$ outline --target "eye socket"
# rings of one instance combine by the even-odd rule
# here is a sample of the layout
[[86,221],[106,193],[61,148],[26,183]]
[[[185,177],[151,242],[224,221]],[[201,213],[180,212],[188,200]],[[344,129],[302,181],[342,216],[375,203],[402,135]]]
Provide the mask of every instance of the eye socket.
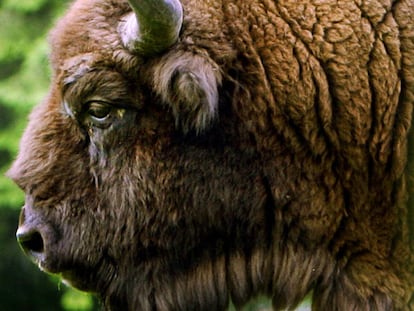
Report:
[[87,111],[87,113],[93,120],[98,122],[102,122],[109,118],[113,109],[110,105],[104,102],[94,101],[95,102],[90,102]]
[[106,129],[114,125],[118,124],[124,119],[127,108],[119,106],[115,106],[112,102],[105,101],[99,100],[92,100],[85,102],[84,107],[81,113],[80,121],[85,127],[90,128],[97,128]]

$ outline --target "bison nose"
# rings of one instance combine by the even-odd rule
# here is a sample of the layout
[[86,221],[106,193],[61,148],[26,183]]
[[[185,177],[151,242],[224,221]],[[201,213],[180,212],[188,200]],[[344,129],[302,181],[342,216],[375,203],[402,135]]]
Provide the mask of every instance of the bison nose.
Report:
[[25,253],[33,255],[40,254],[44,251],[44,242],[41,234],[37,230],[30,228],[26,228],[24,225],[17,230],[16,235],[17,240],[19,244]]

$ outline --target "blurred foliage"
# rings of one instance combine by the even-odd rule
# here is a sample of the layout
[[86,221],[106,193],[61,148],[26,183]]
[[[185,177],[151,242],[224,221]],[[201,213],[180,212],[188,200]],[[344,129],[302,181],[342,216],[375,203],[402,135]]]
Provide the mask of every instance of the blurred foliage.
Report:
[[59,284],[59,280],[42,272],[22,254],[15,240],[15,233],[18,220],[19,210],[24,201],[23,193],[10,181],[4,175],[18,151],[19,139],[27,122],[27,116],[34,105],[40,101],[46,94],[50,76],[48,64],[48,47],[46,37],[49,30],[58,16],[62,14],[68,2],[59,0],[0,0],[0,154],[0,310],[21,311],[19,310],[44,311],[51,310],[84,311],[97,310],[97,302],[89,296],[68,288]]
[[10,181],[3,176],[5,172],[17,152],[19,139],[26,124],[28,113],[35,104],[40,101],[45,94],[49,80],[49,71],[47,57],[47,43],[45,39],[47,31],[53,23],[54,18],[60,14],[66,5],[60,1],[30,0],[15,1],[11,0],[1,0],[0,5],[0,53],[0,204],[10,206],[20,206],[22,201],[22,195]]
[[61,300],[61,304],[64,309],[70,311],[88,310],[92,310],[94,308],[94,304],[93,302],[88,295],[82,292],[75,290],[70,290],[72,291],[67,291],[63,296]]

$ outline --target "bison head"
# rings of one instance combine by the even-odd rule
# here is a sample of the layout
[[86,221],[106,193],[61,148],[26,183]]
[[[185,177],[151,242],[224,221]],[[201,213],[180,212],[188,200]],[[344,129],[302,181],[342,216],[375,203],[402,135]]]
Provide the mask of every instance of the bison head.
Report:
[[[26,192],[26,201],[21,213],[17,237],[24,251],[45,271],[59,274],[70,284],[81,289],[98,293],[107,298],[107,305],[145,310],[155,305],[160,309],[179,305],[188,309],[187,300],[195,304],[201,297],[183,294],[190,278],[194,286],[206,286],[204,279],[210,279],[210,295],[214,295],[214,278],[223,277],[213,272],[211,258],[219,260],[218,265],[224,265],[225,249],[232,248],[237,253],[245,240],[256,239],[257,233],[265,230],[267,193],[257,165],[258,159],[252,149],[242,150],[242,144],[250,140],[229,124],[234,122],[223,110],[221,123],[214,122],[218,111],[219,89],[222,82],[220,68],[206,50],[195,47],[189,34],[186,42],[176,42],[182,19],[182,9],[179,1],[131,1],[131,7],[124,1],[88,1],[77,1],[51,35],[53,80],[49,95],[33,112],[21,143],[21,152],[8,174]],[[197,270],[203,263],[208,267],[202,276]],[[183,33],[193,31],[184,21]],[[182,292],[174,299],[173,291]]]

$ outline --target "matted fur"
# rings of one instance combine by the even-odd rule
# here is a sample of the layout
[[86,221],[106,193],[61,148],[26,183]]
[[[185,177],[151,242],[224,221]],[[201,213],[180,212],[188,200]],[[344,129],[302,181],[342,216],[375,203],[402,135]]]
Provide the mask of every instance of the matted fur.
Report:
[[[124,0],[77,0],[51,33],[53,79],[48,97],[33,112],[22,140],[20,153],[9,174],[28,195],[19,226],[38,232],[43,238],[43,252],[32,252],[33,258],[43,270],[59,274],[73,286],[99,294],[108,310],[225,310],[231,300],[238,308],[259,294],[272,297],[274,309],[293,308],[312,290],[314,310],[414,310],[414,269],[412,228],[414,211],[409,199],[408,149],[414,139],[409,136],[414,98],[414,1],[360,1],[182,0],[184,21],[178,42],[162,54],[144,57],[125,48],[118,32],[119,24],[132,10]],[[92,117],[106,112],[105,118]]]

